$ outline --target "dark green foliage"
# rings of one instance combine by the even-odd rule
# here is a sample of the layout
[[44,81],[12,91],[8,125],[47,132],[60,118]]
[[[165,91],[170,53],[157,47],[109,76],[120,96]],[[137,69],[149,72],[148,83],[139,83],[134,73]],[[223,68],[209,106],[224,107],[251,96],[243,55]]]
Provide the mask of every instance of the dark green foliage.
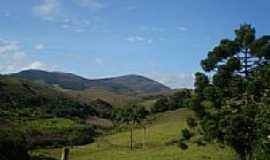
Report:
[[18,117],[21,119],[23,118],[38,117],[46,116],[69,117],[79,117],[83,118],[92,115],[97,115],[96,111],[93,106],[88,105],[82,103],[62,92],[45,85],[41,84],[18,79],[5,76],[0,76],[0,113],[3,116],[10,118],[14,117],[14,114],[17,114],[15,118]]
[[35,156],[31,156],[31,160],[57,160],[54,158],[42,155],[33,155]]
[[181,132],[181,140],[183,141],[188,140],[193,136],[191,132],[187,129],[185,128],[186,129],[182,129]]
[[191,128],[191,129],[196,127],[197,125],[197,121],[192,117],[188,117],[186,121],[189,128]]
[[[93,142],[96,132],[94,127],[84,123],[84,120],[90,116],[108,116],[110,111],[109,109],[101,108],[100,103],[96,104],[89,104],[83,103],[75,99],[64,92],[51,87],[45,84],[35,82],[31,82],[26,80],[22,80],[7,76],[0,76],[0,146],[0,159],[7,160],[13,159],[28,160],[27,150],[31,148],[42,147],[56,147],[67,145],[80,145]],[[22,132],[16,132],[17,129],[22,130]],[[5,130],[6,127],[14,129]],[[99,104],[100,110],[96,110]]]
[[129,140],[130,144],[130,148],[132,151],[133,147],[133,133],[133,127],[136,125],[141,125],[146,129],[143,125],[142,123],[145,118],[149,115],[149,113],[145,108],[144,106],[136,105],[131,105],[122,109],[118,109],[115,113],[114,111],[114,119],[118,121],[118,122],[125,123],[128,125],[129,125],[130,131],[130,136]]
[[270,120],[270,106],[268,105],[263,105],[265,106],[260,106],[260,110],[256,116],[256,121],[257,125],[256,128],[256,132],[260,134],[256,135],[258,136],[259,140],[256,145],[257,145],[255,149],[255,153],[254,153],[257,160],[261,160],[270,159]]
[[67,144],[72,145],[80,145],[92,143],[96,134],[95,130],[91,127],[84,126],[86,127],[82,127],[74,128],[70,130],[64,131],[64,133],[69,133],[65,135],[65,139],[68,139],[69,143]]
[[206,113],[204,106],[203,107],[201,100],[202,102],[202,97],[199,95],[194,95],[189,99],[188,104],[187,106],[194,111],[195,111],[196,116],[201,117],[205,115]]
[[96,99],[95,101],[92,101],[93,107],[94,105],[99,117],[111,119],[113,115],[112,116],[113,109],[112,105],[109,103],[105,101],[100,99]]
[[201,138],[199,138],[195,140],[195,143],[199,146],[206,146],[206,142]]
[[169,110],[169,101],[167,97],[163,97],[159,99],[158,99],[154,105],[151,109],[151,112],[155,113],[159,112],[163,112]]
[[28,138],[28,144],[31,148],[44,147],[50,146],[51,147],[60,147],[68,145],[82,145],[86,144],[91,143],[93,142],[96,135],[95,129],[89,126],[78,125],[77,127],[76,125],[69,128],[57,129],[52,128],[48,128],[44,131],[35,129],[31,130],[28,129],[28,133],[27,131],[26,135]]
[[0,159],[3,160],[29,160],[30,158],[27,152],[27,144],[24,136],[21,132],[14,129],[8,128],[1,128],[0,131]]
[[178,91],[176,92],[171,95],[167,96],[163,96],[158,99],[155,103],[153,107],[152,105],[151,112],[155,113],[162,112],[170,110],[175,110],[181,108],[187,107],[189,100],[191,97],[191,91],[187,89],[182,89],[184,90]]
[[188,145],[184,142],[180,141],[179,140],[178,145],[182,150],[184,150],[188,149]]
[[134,124],[139,123],[143,120],[150,114],[149,111],[146,110],[144,106],[138,105],[131,105],[120,109],[115,109],[113,113],[113,119],[119,122],[125,123],[129,123]]
[[233,147],[238,154],[241,160],[266,159],[270,156],[269,147],[267,138],[270,132],[269,127],[270,127],[269,102],[269,86],[270,76],[269,72],[270,64],[269,56],[270,54],[269,50],[270,42],[265,36],[256,40],[255,33],[255,29],[250,26],[245,24],[235,31],[236,38],[232,40],[225,39],[221,41],[219,45],[209,52],[207,58],[201,61],[201,65],[205,72],[211,72],[213,76],[210,83],[207,76],[203,73],[196,73],[195,94],[189,103],[191,108],[194,110],[199,119],[200,129],[205,140],[224,143]]
[[209,84],[209,80],[207,76],[204,74],[199,72],[195,74],[195,89],[196,87],[195,91],[198,92],[202,92],[205,87]]
[[186,107],[187,103],[187,101],[191,96],[191,91],[187,89],[182,89],[184,90],[178,91],[174,93],[168,97],[169,99],[169,110],[174,110],[179,108],[183,108]]

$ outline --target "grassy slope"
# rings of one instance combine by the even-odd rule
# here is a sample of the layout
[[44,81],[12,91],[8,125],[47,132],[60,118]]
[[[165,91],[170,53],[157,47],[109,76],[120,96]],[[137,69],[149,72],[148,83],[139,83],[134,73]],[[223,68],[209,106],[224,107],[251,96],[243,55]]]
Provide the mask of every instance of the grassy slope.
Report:
[[95,89],[97,90],[92,89],[94,90],[78,91],[73,91],[67,92],[71,95],[77,99],[83,102],[89,103],[94,100],[99,99],[101,99],[111,104],[115,107],[122,107],[122,106],[130,103],[135,102],[139,99],[135,96],[120,94],[100,89]]
[[[70,160],[127,160],[125,159],[134,160],[172,160],[176,159],[187,160],[201,160],[205,159],[218,160],[234,160],[235,156],[234,152],[228,148],[221,148],[216,144],[207,145],[206,147],[199,147],[192,144],[188,150],[184,151],[180,149],[175,145],[166,145],[165,143],[173,139],[177,139],[179,137],[180,129],[186,127],[185,120],[186,117],[191,114],[189,110],[182,109],[174,112],[169,112],[158,115],[156,119],[152,120],[152,122],[148,124],[146,147],[144,148],[139,147],[131,152],[128,146],[128,140],[129,132],[123,132],[103,137],[98,139],[96,143],[88,145],[73,148],[71,151],[71,155]],[[53,149],[49,150],[42,150],[34,151],[35,154],[40,153],[49,155],[55,157],[59,159],[61,154],[61,149]],[[135,131],[135,137],[136,145],[139,146],[142,141],[143,132],[140,128]]]
[[69,119],[63,118],[51,118],[49,119],[40,119],[28,121],[21,124],[24,128],[33,129],[44,132],[52,130],[56,131],[61,130],[63,130],[75,127],[76,126],[80,126],[80,124],[75,122],[75,121]]

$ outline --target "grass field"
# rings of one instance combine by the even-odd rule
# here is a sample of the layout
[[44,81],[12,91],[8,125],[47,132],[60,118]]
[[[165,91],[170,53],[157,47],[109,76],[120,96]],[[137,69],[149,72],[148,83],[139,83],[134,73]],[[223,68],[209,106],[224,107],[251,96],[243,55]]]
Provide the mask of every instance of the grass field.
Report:
[[[167,143],[173,140],[179,138],[181,129],[186,127],[185,120],[186,117],[192,113],[185,109],[179,109],[181,110],[163,113],[157,116],[146,125],[148,125],[147,129],[146,144],[144,148],[142,147],[143,131],[142,129],[135,129],[135,149],[131,151],[128,146],[129,131],[114,134],[103,137],[98,138],[96,142],[88,145],[75,147],[71,148],[70,160],[235,160],[235,153],[229,148],[222,148],[217,144],[209,144],[205,146],[198,146],[195,144],[190,144],[189,149],[184,151],[180,149],[176,146],[178,145]],[[37,150],[33,151],[33,154],[41,154],[53,157],[60,160],[61,154],[61,149],[46,149],[44,150]]]
[[99,99],[101,99],[111,104],[115,107],[122,107],[129,103],[136,102],[138,99],[138,97],[129,95],[120,94],[105,90],[99,89],[92,89],[94,90],[79,91],[75,91],[69,92],[70,95],[79,100],[83,102],[90,103],[94,100]]

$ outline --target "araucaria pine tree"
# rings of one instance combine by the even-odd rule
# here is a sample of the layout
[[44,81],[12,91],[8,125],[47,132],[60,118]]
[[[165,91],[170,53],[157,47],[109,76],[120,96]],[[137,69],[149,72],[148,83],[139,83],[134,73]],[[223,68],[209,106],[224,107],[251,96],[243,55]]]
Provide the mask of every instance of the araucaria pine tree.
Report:
[[208,52],[207,58],[201,61],[202,69],[210,75],[203,73],[196,73],[195,88],[195,94],[192,100],[191,107],[196,112],[199,119],[200,128],[205,139],[209,141],[223,143],[232,147],[238,154],[240,160],[270,159],[269,145],[270,125],[270,116],[265,116],[270,114],[270,93],[270,36],[264,36],[256,39],[255,30],[251,25],[245,24],[235,31],[235,39],[223,39],[212,51]]

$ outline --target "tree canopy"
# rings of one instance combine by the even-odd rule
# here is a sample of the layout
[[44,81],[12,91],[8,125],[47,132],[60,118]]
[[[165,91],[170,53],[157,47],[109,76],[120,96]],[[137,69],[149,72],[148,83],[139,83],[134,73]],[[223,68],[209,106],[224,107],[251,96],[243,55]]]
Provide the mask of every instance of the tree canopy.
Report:
[[269,159],[269,145],[270,125],[270,116],[266,116],[270,111],[269,102],[270,72],[270,36],[263,36],[257,39],[255,28],[248,24],[244,24],[235,30],[235,39],[222,39],[218,45],[208,52],[207,58],[201,61],[201,66],[205,73],[196,73],[195,77],[195,94],[192,98],[191,108],[196,112],[199,119],[200,128],[204,138],[209,141],[218,141],[229,145],[235,149],[241,160],[264,159]]

